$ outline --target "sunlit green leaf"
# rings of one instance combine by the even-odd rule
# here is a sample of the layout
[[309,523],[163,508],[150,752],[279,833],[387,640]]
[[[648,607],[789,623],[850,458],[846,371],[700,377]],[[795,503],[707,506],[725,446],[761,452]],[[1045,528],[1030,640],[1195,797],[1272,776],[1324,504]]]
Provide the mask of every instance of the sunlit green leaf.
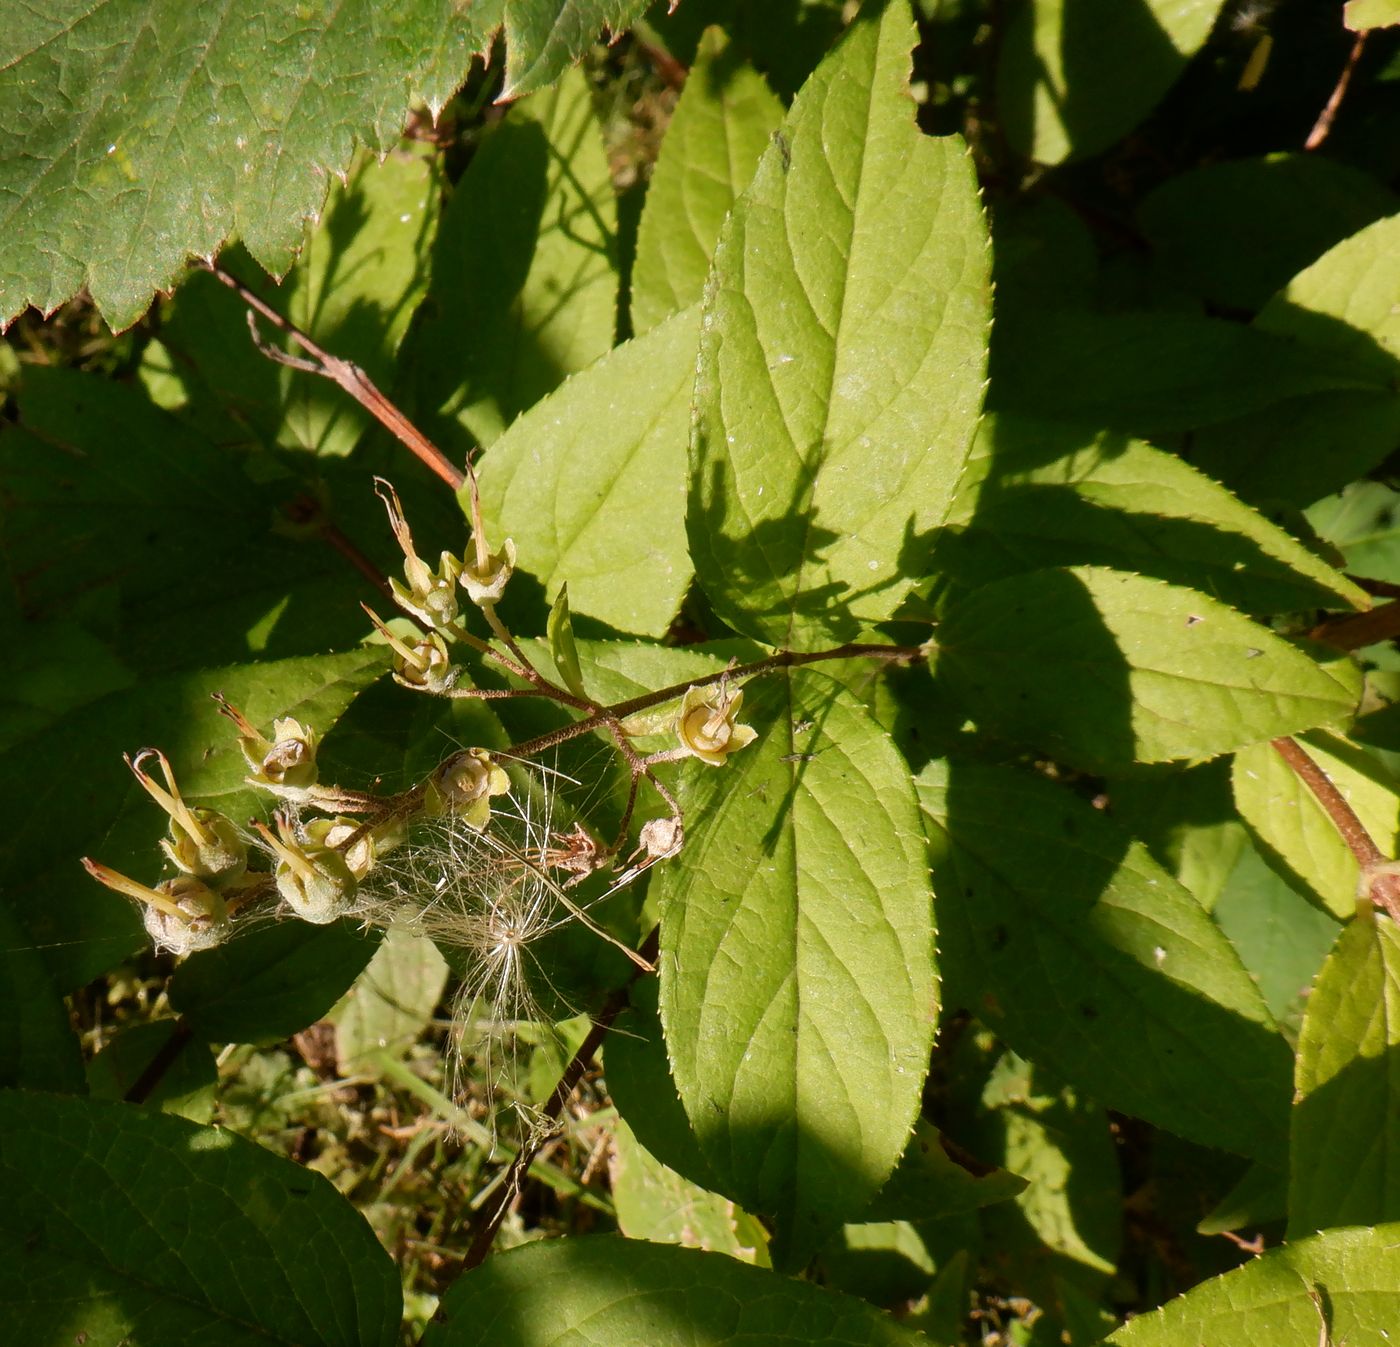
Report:
[[1361,589],[1286,532],[1177,457],[1140,441],[1054,421],[1003,414],[983,418],[947,532],[938,542],[936,564],[967,585],[1049,565],[1087,563],[1138,571],[1209,592],[1215,598],[1250,612],[1270,613],[1339,602],[1365,609],[1370,601]]
[[1269,1251],[1239,1269],[1209,1280],[1157,1310],[1137,1317],[1107,1340],[1118,1347],[1258,1347],[1262,1343],[1296,1343],[1310,1347],[1384,1347],[1400,1319],[1400,1223],[1364,1229],[1343,1229],[1296,1241]]
[[1356,705],[1357,690],[1269,631],[1202,593],[1137,575],[1093,567],[1036,571],[989,584],[951,605],[937,633],[939,673],[985,729],[1040,748],[1074,765],[1104,769],[1131,763],[1207,757],[1284,734],[1347,720]]
[[653,883],[662,909],[662,1014],[676,1085],[719,1190],[775,1222],[775,1261],[799,1263],[835,1226],[858,1216],[890,1174],[908,1139],[927,1063],[936,995],[927,873],[908,773],[888,739],[838,683],[818,673],[753,682],[746,691],[742,718],[758,729],[760,738],[716,769],[695,763],[684,781],[688,836],[682,856],[661,869]]
[[629,1237],[724,1253],[746,1263],[768,1266],[766,1239],[762,1226],[733,1202],[697,1186],[651,1156],[624,1122],[614,1132],[614,1148],[610,1172],[611,1188],[620,1231]]
[[[1354,913],[1359,876],[1358,864],[1331,817],[1297,774],[1269,743],[1261,743],[1242,750],[1235,757],[1233,771],[1234,796],[1241,816],[1289,880],[1340,921]],[[1392,854],[1400,827],[1400,784],[1369,754],[1342,736],[1317,730],[1294,742],[1332,781],[1385,855]]]
[[913,30],[905,0],[896,0],[879,19],[860,19],[804,87],[721,233],[706,298],[696,398],[688,527],[697,574],[714,607],[734,628],[777,644],[798,645],[851,637],[862,623],[888,617],[925,569],[929,530],[942,524],[969,446],[981,400],[989,304],[986,234],[970,163],[959,138],[930,139],[919,133],[907,89]]
[[699,312],[694,307],[620,347],[564,385],[513,424],[486,456],[481,473],[481,500],[492,534],[514,538],[521,568],[541,579],[551,600],[567,580],[572,612],[596,618],[626,632],[661,636],[669,627],[691,578],[684,531],[685,449]]
[[441,953],[429,939],[391,928],[343,998],[325,1016],[335,1026],[337,1059],[343,1074],[368,1069],[364,1059],[381,1050],[395,1055],[407,1048],[430,1022],[448,980],[449,968]]

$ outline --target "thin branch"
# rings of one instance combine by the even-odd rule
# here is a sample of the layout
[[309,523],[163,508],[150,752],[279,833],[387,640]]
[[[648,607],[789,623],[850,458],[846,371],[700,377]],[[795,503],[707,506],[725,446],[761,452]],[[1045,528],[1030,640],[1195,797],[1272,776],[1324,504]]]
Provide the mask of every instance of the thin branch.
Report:
[[1304,149],[1310,151],[1320,147],[1329,134],[1365,45],[1369,32],[1364,30],[1357,34],[1348,57],[1336,85],[1304,143]]
[[[637,967],[626,985],[613,993],[593,1022],[589,1032],[565,1068],[554,1090],[541,1111],[548,1121],[557,1121],[617,1018],[629,1004],[631,988],[643,974]],[[481,1222],[464,1259],[464,1270],[479,1266],[487,1255],[503,1220],[531,1163],[547,1142],[548,1136],[544,1129],[539,1129],[520,1147]],[[654,928],[637,953],[650,964],[655,964],[659,946],[659,931]]]
[[1381,605],[1367,612],[1349,614],[1325,620],[1308,632],[1309,638],[1342,650],[1355,650],[1400,636],[1400,599]]
[[254,318],[249,319],[255,345],[264,355],[290,367],[330,379],[356,400],[407,448],[456,492],[467,478],[377,387],[359,367],[324,350],[311,337],[278,313],[228,272],[211,262],[198,261],[199,265],[236,293],[254,311],[275,328],[292,339],[310,358],[291,356],[264,342],[257,333]]
[[1388,872],[1389,860],[1381,851],[1351,806],[1326,773],[1292,737],[1284,736],[1271,740],[1271,746],[1309,790],[1327,815],[1358,864],[1367,891],[1364,897],[1380,903],[1392,918],[1400,919],[1400,877]]

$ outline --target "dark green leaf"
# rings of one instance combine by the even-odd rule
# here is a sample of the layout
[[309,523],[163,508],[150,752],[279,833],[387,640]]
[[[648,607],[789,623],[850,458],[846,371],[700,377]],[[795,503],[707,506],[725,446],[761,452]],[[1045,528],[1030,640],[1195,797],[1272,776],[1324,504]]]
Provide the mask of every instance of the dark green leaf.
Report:
[[612,348],[616,323],[615,198],[587,78],[578,70],[567,75],[558,87],[521,101],[486,136],[448,205],[434,250],[430,301],[401,361],[421,410],[445,423],[463,444],[491,444],[513,420],[573,374],[591,364]]
[[858,20],[802,90],[722,231],[707,292],[697,381],[688,527],[697,576],[718,613],[737,630],[786,646],[850,638],[862,623],[888,618],[925,569],[929,530],[942,524],[968,450],[981,401],[989,305],[986,231],[966,150],[957,136],[935,141],[919,133],[907,89],[913,30],[905,0],[896,0],[879,20]]
[[397,1339],[401,1296],[394,1268],[360,1215],[321,1177],[236,1136],[128,1105],[7,1091],[0,1095],[0,1181],[7,1198],[0,1208],[0,1302],[6,1306],[6,1331],[16,1343],[194,1343],[215,1347],[391,1347]]
[[979,1160],[921,1119],[893,1174],[864,1216],[871,1221],[908,1220],[912,1221],[937,1220],[1012,1199],[1027,1187],[1025,1178]]
[[1250,417],[1239,407],[1234,418],[1197,438],[1192,455],[1207,470],[1249,498],[1278,498],[1302,507],[1342,487],[1386,458],[1400,435],[1400,215],[1376,221],[1341,242],[1289,282],[1263,309],[1253,324],[1257,332],[1292,342],[1301,358],[1310,358],[1319,370],[1343,360],[1374,387],[1293,400]]
[[1309,996],[1298,1047],[1295,1102],[1290,1150],[1289,1234],[1296,1236],[1335,1226],[1374,1225],[1400,1217],[1400,1136],[1395,1123],[1400,1114],[1400,933],[1392,919],[1367,913],[1350,922],[1343,930]]
[[667,131],[649,187],[638,231],[636,258],[632,274],[632,319],[635,332],[644,333],[668,316],[700,300],[721,226],[732,205],[751,180],[759,158],[783,117],[783,107],[759,74],[743,63],[721,29],[711,28],[705,33]]
[[1048,164],[1098,153],[1133,129],[1167,91],[1209,34],[1223,0],[1135,0],[1128,5],[1112,0],[1029,0],[1015,11],[1001,39],[997,83],[997,105],[1011,143],[1023,154]]
[[[1344,390],[1350,398],[1375,397],[1386,377],[1325,352],[1310,351],[1271,331],[1226,320],[1172,312],[1103,313],[1049,308],[1016,317],[994,329],[989,406],[1033,417],[1078,422],[1147,438],[1210,426],[1294,400],[1301,394]],[[1211,476],[1222,477],[1216,458],[1192,453]]]
[[178,1020],[168,1018],[135,1024],[117,1033],[87,1065],[88,1086],[93,1098],[117,1101],[125,1098],[150,1069],[158,1078],[139,1102],[197,1123],[208,1124],[213,1117],[218,1073],[209,1045],[192,1036]]
[[112,326],[124,329],[142,314],[156,289],[170,286],[190,256],[212,256],[235,231],[267,270],[285,272],[302,240],[304,224],[322,210],[329,174],[348,168],[357,141],[382,150],[394,140],[414,94],[438,109],[464,78],[471,55],[485,49],[501,0],[465,12],[452,0],[410,0],[392,6],[247,2],[213,8],[166,0],[130,0],[94,8],[60,0],[45,0],[11,14],[0,63],[8,71],[0,101],[0,321],[10,319],[29,303],[48,312],[85,285]]
[[12,911],[7,900],[0,898],[0,1087],[16,1086],[79,1093],[83,1090],[83,1065],[80,1044],[72,1029],[66,1005],[55,988],[40,951],[33,947],[31,934]]
[[1344,669],[1324,670],[1289,643],[1204,594],[1137,575],[1091,567],[1033,572],[989,584],[951,605],[938,631],[937,670],[983,728],[1044,750],[1069,764],[1107,770],[1132,763],[1209,757],[1273,737],[1350,719],[1360,692]]
[[1282,153],[1262,157],[1210,163],[1169,178],[1146,196],[1137,214],[1140,224],[1155,252],[1155,263],[1174,280],[1215,304],[1255,312],[1277,291],[1334,244],[1378,218],[1400,210],[1400,199],[1370,175],[1318,154]]
[[177,968],[169,983],[170,1002],[189,1020],[196,1034],[205,1042],[273,1042],[286,1038],[325,1016],[371,960],[379,940],[378,933],[365,934],[348,920],[321,927],[290,920],[242,934],[224,946],[192,955]]
[[1250,1155],[1282,1156],[1290,1090],[1291,1054],[1238,957],[1193,897],[1107,818],[1060,786],[1015,769],[958,763],[930,763],[917,780],[933,851],[936,906],[949,1001],[970,1008],[1015,1050],[1110,1107],[1131,1113],[1193,1140]]
[[860,1301],[745,1265],[724,1255],[603,1236],[542,1242],[499,1255],[457,1280],[423,1338],[421,1347],[526,1347],[557,1347],[585,1341],[624,1347],[683,1342],[689,1347],[714,1347],[741,1342],[746,1347],[903,1347],[914,1347],[916,1337]]
[[260,727],[269,728],[275,716],[290,715],[325,732],[363,689],[381,676],[386,661],[383,648],[365,648],[341,654],[246,665],[152,678],[84,706],[43,732],[43,753],[28,739],[0,756],[0,807],[10,825],[0,844],[0,877],[19,901],[16,905],[60,989],[89,981],[146,941],[132,904],[97,885],[78,865],[85,853],[143,882],[154,882],[162,863],[155,846],[166,820],[125,767],[120,756],[154,744],[168,753],[183,791],[194,803],[219,807],[241,822],[264,803],[243,784],[247,769],[231,725],[219,715],[211,694],[221,691]]

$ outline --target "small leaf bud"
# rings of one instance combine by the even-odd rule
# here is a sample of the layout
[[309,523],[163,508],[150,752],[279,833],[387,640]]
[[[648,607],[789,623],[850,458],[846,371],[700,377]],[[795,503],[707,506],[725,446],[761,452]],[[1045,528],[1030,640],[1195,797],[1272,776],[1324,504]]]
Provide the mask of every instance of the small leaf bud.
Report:
[[492,553],[480,547],[475,565],[471,560],[463,561],[459,582],[467,591],[472,602],[480,606],[493,605],[500,600],[516,565],[516,549],[512,540],[507,538],[499,551]]
[[313,924],[326,924],[351,911],[357,880],[345,858],[332,846],[299,840],[291,822],[284,815],[276,814],[277,834],[260,822],[253,825],[275,856],[274,879],[278,893],[297,917]]
[[424,814],[429,817],[451,814],[461,818],[471,827],[479,831],[484,829],[490,820],[490,798],[510,791],[510,781],[505,771],[494,763],[486,749],[472,748],[456,754],[446,760],[434,771],[427,784],[424,802]]
[[[246,870],[247,846],[232,820],[214,810],[190,807],[184,800],[175,781],[170,763],[163,753],[155,749],[144,749],[133,758],[123,758],[142,786],[170,817],[169,837],[161,841],[161,848],[177,869],[195,877],[220,883],[234,879]],[[150,757],[158,761],[168,789],[163,789],[142,767]]]
[[194,876],[184,875],[163,881],[152,889],[86,857],[81,861],[89,874],[107,887],[134,899],[142,905],[143,923],[156,946],[181,956],[217,946],[231,934],[231,920],[227,904],[219,893]]
[[744,747],[756,738],[756,732],[749,726],[736,723],[743,698],[743,690],[731,691],[723,678],[717,686],[708,688],[692,687],[687,690],[676,717],[675,730],[684,750],[708,765],[723,766],[729,754]]
[[450,625],[457,618],[459,610],[456,585],[463,563],[450,552],[441,552],[439,569],[435,573],[418,554],[398,496],[393,487],[385,479],[375,478],[375,489],[387,509],[392,530],[405,556],[405,574],[407,585],[391,577],[388,582],[396,602],[431,629]]

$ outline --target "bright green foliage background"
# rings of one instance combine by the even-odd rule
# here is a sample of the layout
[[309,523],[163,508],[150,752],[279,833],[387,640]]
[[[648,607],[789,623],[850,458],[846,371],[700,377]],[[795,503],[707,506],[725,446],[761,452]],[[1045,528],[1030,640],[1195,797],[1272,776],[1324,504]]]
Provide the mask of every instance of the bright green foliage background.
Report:
[[[623,1344],[766,1343],[1372,1347],[1400,1325],[1400,944],[1393,919],[1356,898],[1372,877],[1276,742],[1289,736],[1390,860],[1400,827],[1400,179],[1400,29],[1392,3],[1225,5],[1218,0],[792,0],[420,0],[0,3],[0,321],[15,321],[0,357],[0,1318],[27,1343]],[[322,733],[322,776],[358,790],[401,791],[463,745],[506,751],[574,714],[543,699],[439,700],[403,691],[360,609],[402,565],[371,479],[394,481],[424,557],[465,549],[470,498],[427,473],[336,386],[258,351],[240,298],[191,259],[218,263],[394,399],[457,465],[472,454],[490,541],[513,539],[520,563],[499,611],[530,656],[577,695],[615,703],[776,655],[743,689],[741,719],[758,737],[719,768],[692,759],[657,767],[684,807],[685,846],[592,913],[632,946],[658,926],[654,979],[575,923],[529,951],[535,994],[567,1024],[516,1026],[514,1075],[442,1064],[467,952],[401,932],[269,921],[179,963],[150,951],[137,914],[81,873],[84,854],[155,883],[160,820],[121,757],[159,745],[189,798],[242,822],[262,810],[213,692],[263,726],[290,714]],[[624,1006],[555,1143],[536,1160],[487,1262],[457,1274],[519,1131],[609,998]],[[629,786],[604,742],[572,740],[516,784],[611,841]],[[673,749],[675,700],[632,721],[640,753]],[[644,788],[622,856],[664,807]],[[510,680],[468,659],[462,682],[499,692]],[[1330,123],[1316,121],[1352,56],[1350,83]],[[300,353],[264,320],[259,342]]]

